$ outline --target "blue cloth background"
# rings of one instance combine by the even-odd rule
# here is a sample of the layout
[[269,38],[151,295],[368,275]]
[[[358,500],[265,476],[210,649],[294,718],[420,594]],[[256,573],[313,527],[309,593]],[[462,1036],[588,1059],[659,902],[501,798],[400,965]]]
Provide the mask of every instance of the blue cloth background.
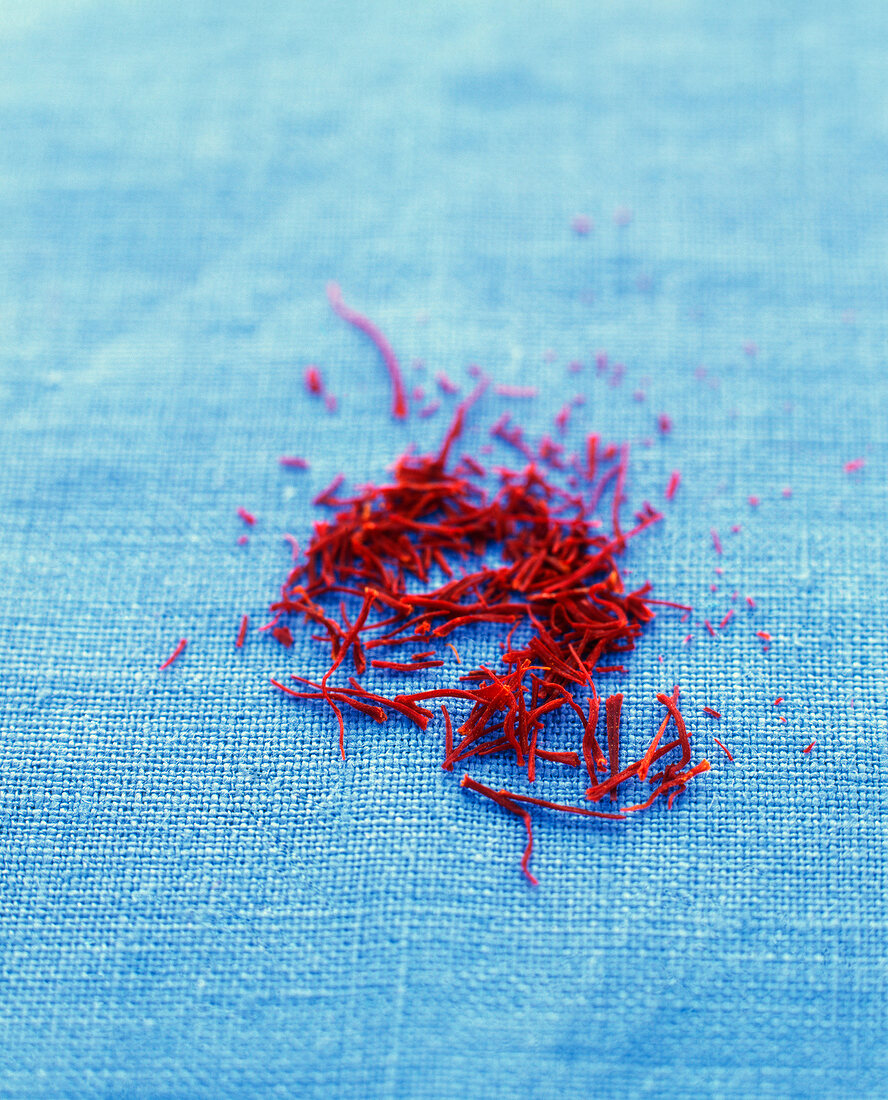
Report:
[[[876,2],[446,3],[78,3],[5,3],[0,21],[0,283],[2,755],[0,759],[0,1093],[5,1097],[824,1097],[884,1095],[886,1064],[886,453],[885,288],[888,277],[888,8]],[[354,481],[377,476],[408,441],[433,446],[446,418],[392,422],[387,377],[370,344],[331,314],[323,295],[330,277],[385,329],[414,380],[481,362],[499,381],[543,386],[536,403],[489,398],[472,414],[466,447],[477,448],[503,409],[539,433],[568,396],[585,392],[569,441],[592,429],[635,441],[631,499],[659,501],[672,468],[685,476],[666,523],[632,547],[626,565],[716,621],[740,591],[736,619],[717,641],[664,613],[630,659],[625,741],[636,748],[658,719],[654,693],[679,682],[698,748],[715,766],[677,805],[611,828],[537,814],[536,891],[519,874],[522,826],[439,771],[442,730],[349,722],[348,762],[339,762],[330,715],[272,693],[267,675],[320,671],[320,655],[301,630],[290,652],[253,634],[242,652],[232,646],[242,612],[257,626],[289,563],[281,531],[309,532],[312,496],[340,469]],[[302,369],[318,362],[341,406],[331,417],[303,393]],[[582,783],[549,767],[537,784],[548,797],[581,798]],[[627,365],[623,386],[612,387],[589,366],[598,347]],[[463,635],[465,652],[488,659],[497,636]],[[237,547],[241,504],[259,516],[248,547]],[[281,471],[279,453],[308,455],[309,474]],[[182,635],[191,644],[170,672],[156,669]],[[596,220],[588,238],[570,231],[576,213]],[[714,731],[735,751],[733,767],[711,742]],[[675,420],[670,436],[654,430],[659,411]],[[717,727],[700,716],[705,704],[725,713]],[[709,539],[714,525],[726,545],[719,562]],[[842,464],[859,456],[868,464],[852,478]],[[768,654],[753,631],[774,634]]]

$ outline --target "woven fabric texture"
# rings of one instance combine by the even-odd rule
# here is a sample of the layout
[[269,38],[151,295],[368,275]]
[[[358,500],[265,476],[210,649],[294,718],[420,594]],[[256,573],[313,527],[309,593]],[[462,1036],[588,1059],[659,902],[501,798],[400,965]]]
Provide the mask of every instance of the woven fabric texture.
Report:
[[[886,993],[886,616],[888,172],[887,6],[855,0],[471,3],[118,3],[9,0],[0,15],[0,636],[3,640],[0,764],[0,1096],[9,1097],[624,1098],[881,1097],[888,1068]],[[536,401],[488,396],[472,411],[462,449],[476,454],[504,410],[536,438],[573,394],[585,394],[565,438],[574,447],[588,430],[633,443],[629,501],[660,504],[672,469],[684,479],[662,525],[643,534],[625,555],[633,577],[698,610],[690,624],[660,613],[613,685],[625,692],[625,752],[642,747],[660,719],[655,695],[679,683],[696,750],[714,765],[677,803],[613,826],[536,814],[535,890],[521,877],[522,825],[441,772],[443,729],[349,717],[345,764],[329,712],[275,694],[268,675],[323,673],[322,652],[296,623],[290,651],[252,630],[242,651],[232,644],[243,613],[258,627],[289,566],[288,531],[304,542],[317,515],[310,500],[340,470],[352,485],[379,478],[407,444],[433,448],[457,399],[438,394],[433,375],[444,370],[466,389],[473,361],[502,383],[540,387]],[[330,278],[388,334],[413,385],[443,400],[438,415],[394,423],[387,375],[371,344],[330,312],[323,291]],[[581,779],[549,766],[536,782],[542,797],[581,801]],[[456,636],[464,660],[496,660],[499,627]],[[340,405],[332,415],[304,392],[302,371],[316,362]],[[626,368],[621,382],[594,367],[598,348]],[[480,781],[517,781],[492,763],[471,769]],[[281,470],[279,454],[305,455],[310,471]],[[174,667],[156,670],[182,636],[190,643]],[[258,516],[244,547],[238,506]],[[700,624],[737,612],[715,639]],[[453,682],[453,663],[429,683]],[[518,460],[499,444],[492,461]]]

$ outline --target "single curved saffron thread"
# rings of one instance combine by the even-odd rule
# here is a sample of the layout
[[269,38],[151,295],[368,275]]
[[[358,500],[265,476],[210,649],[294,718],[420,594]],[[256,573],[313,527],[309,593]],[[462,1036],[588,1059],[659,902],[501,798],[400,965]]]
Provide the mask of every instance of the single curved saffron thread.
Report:
[[401,420],[407,416],[407,403],[404,385],[398,360],[389,342],[372,321],[364,315],[350,308],[344,303],[339,285],[331,281],[326,288],[328,300],[332,308],[342,319],[368,336],[376,346],[389,372],[393,389],[392,415]]
[[163,670],[170,666],[179,657],[186,647],[187,643],[187,639],[182,638],[170,656],[159,666],[159,670]]

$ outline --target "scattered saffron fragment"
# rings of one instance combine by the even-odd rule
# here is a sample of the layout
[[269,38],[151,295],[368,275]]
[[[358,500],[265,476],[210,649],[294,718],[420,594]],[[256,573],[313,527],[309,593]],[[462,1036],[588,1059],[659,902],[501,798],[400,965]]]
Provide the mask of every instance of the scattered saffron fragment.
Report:
[[179,642],[172,653],[159,667],[159,671],[161,671],[173,664],[185,649],[187,644],[187,639],[182,638]]
[[392,415],[401,420],[407,416],[407,404],[403,380],[399,364],[391,345],[379,329],[365,316],[347,306],[343,301],[340,287],[334,281],[327,284],[327,296],[331,307],[342,319],[368,336],[377,348],[389,372],[393,390]]
[[536,387],[532,387],[512,385],[494,385],[494,391],[497,395],[514,398],[532,398],[537,397],[539,392]]
[[665,494],[666,499],[671,501],[673,499],[681,481],[681,476],[680,471],[677,470],[672,472]]
[[714,709],[707,706],[703,706],[703,712],[707,715],[716,719],[721,719],[722,716],[721,713]]
[[249,615],[243,615],[237,637],[234,645],[239,648],[243,646],[244,644],[249,622]]
[[438,372],[435,377],[436,382],[443,393],[450,395],[458,394],[460,391],[460,386],[454,382],[443,372]]
[[278,461],[282,467],[298,469],[304,470],[309,468],[310,465],[307,459],[297,456],[281,456]]
[[727,757],[729,761],[734,762],[734,756],[722,742],[717,738],[713,737],[714,742],[718,745]]
[[804,754],[808,754],[812,751],[816,744],[816,740],[813,740],[802,750]]
[[249,526],[255,525],[256,517],[251,513],[241,506],[237,510],[237,515]]
[[844,470],[847,475],[861,470],[865,465],[865,459],[861,458],[857,458],[845,463]]

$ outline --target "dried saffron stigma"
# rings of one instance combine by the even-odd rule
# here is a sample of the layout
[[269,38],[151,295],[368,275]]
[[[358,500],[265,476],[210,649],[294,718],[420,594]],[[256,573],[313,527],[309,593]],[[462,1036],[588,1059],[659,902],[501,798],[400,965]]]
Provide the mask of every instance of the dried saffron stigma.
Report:
[[256,517],[251,513],[241,506],[237,510],[237,515],[249,526],[255,525]]
[[244,645],[249,623],[249,616],[243,615],[237,637],[234,645],[239,648]]
[[709,716],[720,720],[722,716],[721,713],[714,709],[707,706],[703,706],[703,712]]
[[494,391],[497,395],[514,398],[532,398],[537,397],[539,392],[537,387],[532,387],[512,385],[499,384],[494,387]]
[[681,482],[681,474],[678,470],[672,472],[670,479],[665,492],[666,499],[671,501],[674,497]]
[[[653,598],[649,582],[631,587],[620,562],[632,540],[664,518],[648,502],[628,521],[629,447],[588,436],[584,460],[549,438],[533,441],[505,415],[490,432],[499,449],[519,456],[519,467],[485,463],[455,450],[470,411],[489,385],[479,371],[479,385],[457,408],[438,449],[428,455],[408,451],[392,463],[390,481],[341,492],[342,473],[313,501],[326,510],[300,556],[293,536],[294,559],[263,631],[290,650],[299,619],[323,653],[319,673],[273,678],[270,683],[287,698],[326,706],[334,719],[342,758],[346,753],[346,714],[370,725],[406,719],[423,731],[443,716],[444,771],[458,765],[480,767],[493,756],[513,763],[528,785],[544,782],[554,769],[581,775],[588,801],[620,802],[628,785],[649,782],[650,794],[627,808],[634,814],[662,799],[669,809],[691,781],[709,769],[707,760],[693,765],[690,733],[678,706],[678,689],[656,697],[666,712],[642,755],[626,762],[621,740],[624,694],[600,692],[601,678],[627,674],[627,658],[660,604],[690,613],[688,605]],[[546,809],[601,821],[624,821],[626,810],[604,811],[486,786],[467,776],[462,785],[521,819],[528,839],[521,868],[531,882],[532,814]],[[477,628],[493,651],[486,662],[462,658],[452,639]]]
[[179,642],[171,654],[159,667],[159,671],[164,670],[173,664],[186,648],[187,644],[187,639],[182,638]]
[[334,281],[327,284],[327,296],[331,307],[342,319],[368,336],[377,348],[389,372],[393,392],[392,405],[392,415],[401,420],[407,416],[407,403],[404,385],[398,361],[391,346],[380,330],[365,316],[353,310],[344,303],[340,288]]

